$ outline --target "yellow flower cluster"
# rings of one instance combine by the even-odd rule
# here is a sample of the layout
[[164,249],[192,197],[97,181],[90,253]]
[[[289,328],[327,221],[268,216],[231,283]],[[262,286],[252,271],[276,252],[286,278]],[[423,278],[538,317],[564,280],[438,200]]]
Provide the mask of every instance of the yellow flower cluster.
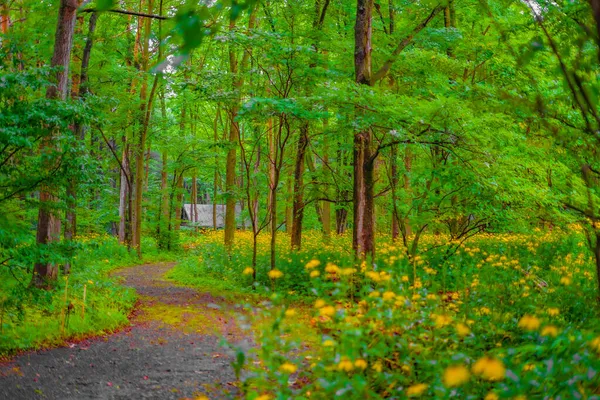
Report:
[[390,280],[392,276],[388,273],[384,271],[379,272],[375,271],[367,271],[366,276],[375,282],[379,283],[380,282],[385,282]]
[[443,377],[443,382],[446,387],[457,387],[462,385],[469,381],[470,377],[470,373],[468,369],[463,365],[456,365],[448,367],[444,372]]
[[297,370],[297,366],[289,362],[284,362],[286,363],[281,364],[279,368],[280,371],[284,373],[291,374],[295,373]]
[[540,325],[540,321],[537,317],[527,314],[520,319],[520,320],[518,324],[519,328],[529,331],[533,331],[539,329]]
[[429,387],[425,384],[421,383],[410,386],[406,389],[406,395],[410,397],[415,396],[419,396],[423,394],[427,389]]
[[472,367],[472,371],[474,374],[479,376],[483,379],[490,381],[498,381],[504,379],[506,373],[506,369],[503,363],[499,360],[493,357],[485,356],[477,361]]
[[268,274],[269,278],[274,279],[278,279],[282,277],[283,277],[284,274],[280,270],[274,269],[268,272]]

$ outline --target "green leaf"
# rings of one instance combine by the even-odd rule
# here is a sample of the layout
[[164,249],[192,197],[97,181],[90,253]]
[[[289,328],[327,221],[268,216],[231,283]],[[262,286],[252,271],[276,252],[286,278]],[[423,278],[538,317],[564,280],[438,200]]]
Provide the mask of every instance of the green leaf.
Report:
[[106,11],[111,9],[114,5],[114,0],[97,0],[97,4],[96,9],[99,11]]

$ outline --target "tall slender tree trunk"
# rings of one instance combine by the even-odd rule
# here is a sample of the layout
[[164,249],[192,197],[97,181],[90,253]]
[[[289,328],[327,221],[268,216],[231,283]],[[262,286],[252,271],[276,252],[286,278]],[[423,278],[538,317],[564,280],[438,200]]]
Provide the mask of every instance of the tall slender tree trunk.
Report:
[[[147,93],[148,87],[148,80],[146,76],[149,63],[149,45],[152,18],[146,18],[144,21],[144,31],[142,41],[141,64],[140,68],[142,75],[142,79],[140,93],[141,104],[139,117],[140,121],[140,129],[137,143],[135,143],[135,188],[134,211],[133,240],[133,246],[136,250],[138,257],[142,257],[141,240],[141,236],[143,213],[144,178],[145,174],[144,166],[147,134],[152,104],[152,95],[149,97]],[[147,11],[149,15],[153,13],[153,0],[148,0]]]
[[[219,176],[218,169],[218,164],[219,156],[215,155],[214,163],[215,163],[214,169],[213,184],[213,197],[212,212],[213,230],[217,230],[218,226],[217,225],[217,200],[218,180]],[[220,118],[220,107],[221,106],[217,105],[217,110],[215,116],[213,128],[213,136],[214,144],[217,145],[218,141],[218,122]]]
[[[238,108],[236,104],[230,109],[229,138],[229,142],[231,146],[227,155],[226,162],[226,198],[225,221],[225,245],[229,250],[233,243],[236,229],[236,216],[235,209],[237,200],[235,195],[236,189],[236,151],[238,140],[239,130],[239,126],[235,119],[237,116]],[[236,71],[236,67],[232,67],[232,71]]]
[[400,218],[397,201],[397,190],[399,181],[398,170],[398,164],[397,145],[393,145],[391,148],[390,162],[391,164],[391,181],[392,203],[392,213],[391,218],[392,222],[391,227],[392,240],[396,241],[400,234],[400,227],[399,220]]
[[[93,37],[98,16],[98,13],[94,12],[90,17],[89,22],[88,33],[85,46],[82,55],[78,73],[73,75],[71,94],[72,99],[81,99],[83,102],[88,92],[88,70],[93,42]],[[76,176],[72,176],[68,182],[66,195],[67,209],[65,219],[64,237],[66,241],[70,241],[77,235],[77,219],[76,215],[77,203],[78,181]],[[76,137],[83,146],[87,127],[79,122],[74,124],[73,130]],[[70,262],[67,262],[64,267],[65,274],[70,273]],[[83,18],[78,18],[81,24],[83,23]]]
[[[330,201],[321,201],[321,219],[323,230],[323,234],[326,240],[328,241],[331,235],[331,205]],[[329,168],[329,144],[327,139],[327,135],[325,135],[324,142],[323,151],[323,155],[322,159],[324,168]],[[324,119],[323,126],[326,131],[328,124],[328,119]],[[330,191],[328,186],[325,186],[325,191],[326,195],[329,195]]]
[[[294,217],[293,211],[294,193],[294,182],[293,171],[290,171],[290,173],[286,174],[285,183],[286,192],[285,201],[285,211],[284,215],[285,221],[286,233],[291,235],[293,231]],[[292,169],[290,166],[290,170]]]
[[306,151],[308,144],[308,136],[309,126],[308,122],[304,122],[301,127],[296,156],[294,172],[293,208],[293,219],[291,235],[291,245],[292,249],[301,249],[302,230],[304,207],[304,182],[303,178],[305,166],[305,161]]
[[158,229],[159,242],[160,246],[166,248],[165,244],[169,241],[170,233],[168,230],[169,212],[168,180],[168,150],[162,150],[161,175],[161,198]]
[[[230,119],[229,142],[231,147],[227,155],[226,172],[226,195],[225,228],[224,242],[227,249],[229,250],[234,241],[235,231],[237,227],[235,209],[237,201],[236,196],[236,172],[237,164],[236,149],[238,145],[240,132],[239,125],[236,120],[238,112],[242,86],[244,81],[238,74],[243,71],[250,57],[251,53],[251,49],[246,49],[238,66],[238,59],[232,47],[229,50],[229,64],[230,72],[233,78],[233,89],[235,93],[235,103],[231,106]],[[248,23],[248,31],[254,28],[256,20],[256,13],[251,11]],[[235,20],[231,18],[229,26],[230,31],[235,30]]]
[[[354,155],[353,159],[354,171],[353,200],[354,204],[353,248],[358,257],[374,257],[374,242],[374,183],[373,179],[374,167],[374,161],[372,151],[372,131],[368,128],[363,128],[354,134]],[[354,55],[355,65],[355,79],[357,83],[364,85],[371,85],[371,80],[372,22],[373,0],[357,0],[357,10],[355,28],[355,51]],[[357,113],[362,112],[357,109]]]
[[198,195],[197,190],[197,179],[196,170],[194,169],[192,174],[191,197],[191,219],[194,224],[195,228],[196,232],[197,230],[198,215],[197,202]]
[[182,214],[182,209],[184,202],[184,179],[183,172],[181,172],[178,177],[176,185],[176,203],[174,208],[175,214],[175,225],[174,230],[179,231],[181,227],[182,221],[181,212]]
[[[9,31],[10,19],[10,13],[8,1],[4,0],[0,6],[0,31],[3,35],[7,35]],[[5,39],[3,39],[2,46],[6,46]]]
[[119,231],[118,229],[119,242],[126,245],[130,250],[132,239],[132,208],[133,194],[131,190],[131,184],[130,179],[131,175],[130,160],[130,147],[125,135],[122,139],[123,150],[122,151],[122,168],[120,172],[119,222]]
[[[50,66],[58,68],[52,86],[48,87],[45,98],[65,100],[68,93],[68,81],[71,50],[72,48],[77,9],[80,1],[74,0],[60,0],[59,13],[55,37],[54,50]],[[36,240],[39,245],[46,245],[60,240],[61,221],[56,209],[57,195],[58,189],[55,184],[45,183],[40,190],[40,202]],[[40,259],[34,266],[32,284],[38,287],[50,287],[57,276],[57,265]],[[56,132],[44,138],[40,150],[42,154],[52,154],[55,149]],[[55,168],[55,162],[49,161],[45,167],[49,171]]]

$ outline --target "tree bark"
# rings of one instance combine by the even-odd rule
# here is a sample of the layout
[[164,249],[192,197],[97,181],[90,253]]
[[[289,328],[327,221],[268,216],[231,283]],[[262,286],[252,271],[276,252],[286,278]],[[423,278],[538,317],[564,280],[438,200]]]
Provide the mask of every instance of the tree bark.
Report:
[[[369,128],[364,128],[354,134],[354,144],[353,161],[354,173],[353,196],[354,215],[353,234],[353,248],[356,255],[362,258],[374,256],[374,210],[372,143],[372,134]],[[371,85],[371,80],[372,22],[373,0],[357,0],[357,10],[355,28],[355,50],[354,54],[355,68],[355,82],[364,85]]]
[[[144,167],[147,133],[149,124],[152,105],[152,94],[156,85],[154,85],[150,96],[147,95],[148,81],[145,75],[148,69],[149,61],[149,43],[151,31],[151,25],[152,19],[145,20],[142,44],[141,63],[140,70],[143,75],[140,92],[140,99],[141,101],[139,119],[140,117],[140,129],[137,143],[135,143],[135,187],[134,210],[133,239],[133,246],[136,250],[138,257],[142,257],[141,240],[141,236],[143,213],[142,205],[144,190]],[[152,13],[153,7],[153,0],[148,0],[148,13]]]
[[[227,155],[226,168],[226,196],[225,229],[224,242],[228,252],[233,243],[236,229],[236,218],[235,209],[237,201],[236,196],[236,173],[237,163],[236,151],[239,139],[239,125],[236,121],[243,82],[242,77],[238,76],[239,70],[243,70],[250,57],[250,50],[245,50],[240,63],[240,68],[238,68],[238,59],[232,47],[229,50],[229,66],[230,72],[233,77],[233,88],[236,98],[230,110],[230,121],[229,142],[231,146]],[[255,13],[251,13],[248,25],[248,30],[253,29],[256,19]],[[230,31],[235,30],[235,20],[231,19],[229,26]]]
[[[65,100],[68,93],[68,81],[70,60],[77,10],[79,2],[75,0],[61,0],[55,38],[54,49],[51,63],[51,67],[58,67],[54,80],[54,84],[47,88],[46,98],[52,100]],[[46,245],[60,240],[61,221],[55,206],[58,199],[56,185],[50,183],[42,185],[39,196],[40,202],[36,240],[39,245]],[[57,276],[57,266],[47,261],[41,260],[35,263],[31,284],[37,287],[49,288]],[[56,131],[52,135],[45,137],[41,145],[41,153],[51,154],[55,150]],[[54,163],[50,160],[45,169],[52,169]]]
[[[88,70],[94,38],[93,38],[98,17],[98,13],[93,13],[90,17],[87,38],[82,54],[79,74],[74,74],[71,95],[73,99],[81,99],[83,102],[88,92]],[[64,238],[68,241],[73,239],[77,233],[77,220],[76,215],[78,182],[76,177],[72,177],[69,181],[67,189],[67,208],[65,221]],[[78,122],[72,128],[77,139],[83,143],[87,127]],[[65,273],[69,273],[69,266],[68,262],[65,266]]]
[[293,218],[291,234],[291,248],[298,250],[301,248],[303,218],[304,210],[304,182],[303,178],[305,166],[305,161],[306,151],[308,144],[308,137],[309,125],[307,121],[304,121],[300,129],[300,132],[294,170],[293,208]]

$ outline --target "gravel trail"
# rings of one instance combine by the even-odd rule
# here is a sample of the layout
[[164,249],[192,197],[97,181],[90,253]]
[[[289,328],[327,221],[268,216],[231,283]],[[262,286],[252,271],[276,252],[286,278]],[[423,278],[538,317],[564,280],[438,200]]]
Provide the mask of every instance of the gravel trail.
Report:
[[139,295],[139,302],[131,318],[131,326],[111,335],[73,343],[65,347],[23,354],[0,366],[0,399],[74,399],[192,399],[206,392],[211,399],[230,397],[235,391],[235,379],[226,350],[220,346],[221,336],[238,343],[246,340],[235,322],[236,307],[224,299],[164,280],[163,276],[174,264],[152,264],[124,269],[115,274],[124,278],[124,284],[135,289]]

